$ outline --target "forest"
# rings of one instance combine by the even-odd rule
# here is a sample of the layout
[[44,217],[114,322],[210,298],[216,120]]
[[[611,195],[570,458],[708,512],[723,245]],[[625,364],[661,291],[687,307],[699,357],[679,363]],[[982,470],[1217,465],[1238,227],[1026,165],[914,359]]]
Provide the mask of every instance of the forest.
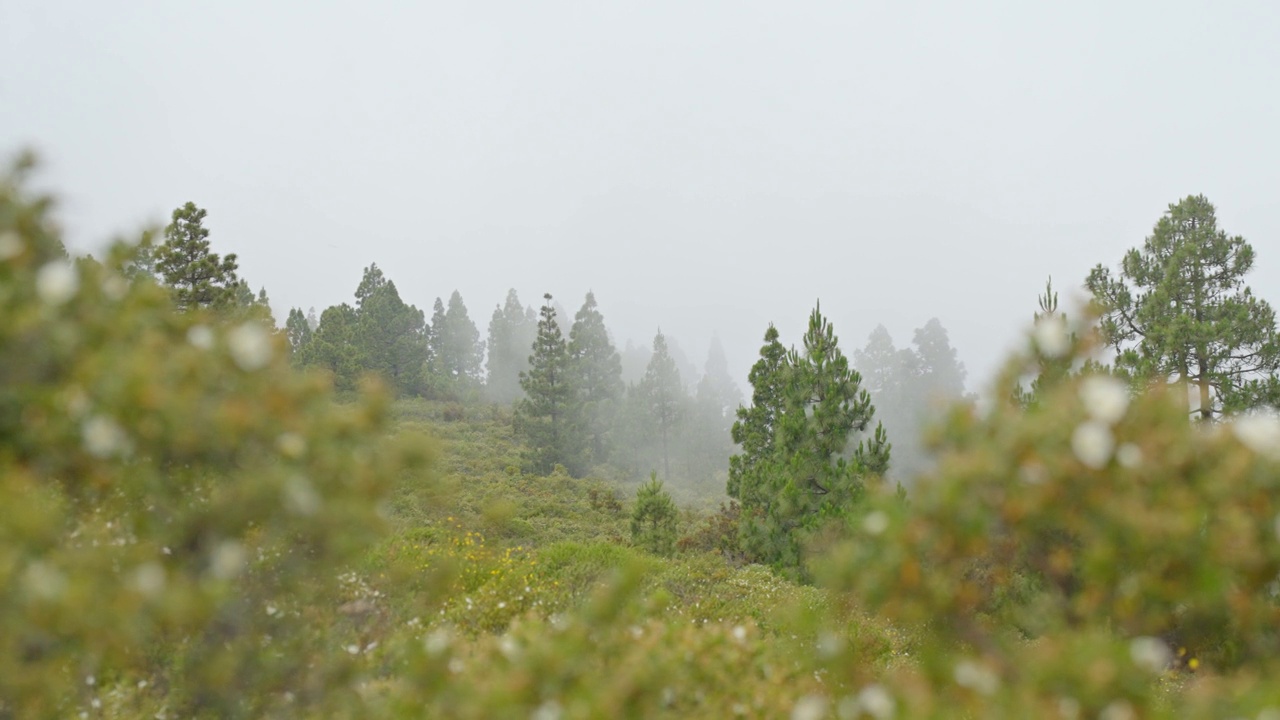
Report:
[[1244,282],[1255,261],[1251,244],[1218,228],[1215,208],[1201,195],[1175,201],[1117,266],[1100,262],[1084,281],[1094,301],[1067,313],[1048,282],[1025,340],[984,395],[970,392],[945,327],[929,319],[901,349],[882,326],[849,354],[818,301],[790,346],[774,324],[762,328],[760,353],[740,390],[715,342],[699,376],[658,330],[648,352],[618,351],[593,293],[571,317],[549,292],[536,311],[510,291],[481,335],[458,292],[426,312],[402,301],[392,278],[371,262],[350,302],[274,320],[265,287],[254,294],[232,254],[217,253],[212,218],[193,202],[176,209],[164,230],[114,244],[99,257],[70,255],[60,238],[53,199],[32,188],[33,160],[22,157],[0,184],[0,717],[494,717],[1087,718],[1280,717],[1280,502],[1280,351],[1273,308]]

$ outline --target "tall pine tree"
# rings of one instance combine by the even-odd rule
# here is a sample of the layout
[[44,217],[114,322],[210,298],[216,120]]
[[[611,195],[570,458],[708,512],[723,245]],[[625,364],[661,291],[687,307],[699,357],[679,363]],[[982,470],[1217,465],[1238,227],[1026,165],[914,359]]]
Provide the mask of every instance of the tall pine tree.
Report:
[[588,292],[583,305],[576,315],[570,331],[568,350],[574,381],[578,391],[578,419],[588,455],[587,464],[606,463],[610,446],[609,438],[624,389],[621,377],[621,359],[610,338],[593,293]]
[[558,464],[569,468],[579,456],[580,451],[573,423],[577,390],[573,385],[567,346],[557,323],[551,295],[545,294],[528,371],[520,373],[520,382],[526,396],[518,403],[515,418],[515,429],[527,445],[530,465],[535,472],[548,473]]
[[686,395],[675,361],[670,355],[665,337],[659,330],[653,341],[653,350],[645,374],[636,387],[637,394],[646,411],[652,434],[659,440],[663,462],[664,478],[669,480],[671,476],[670,463],[672,439],[685,415]]
[[228,310],[240,303],[241,287],[237,274],[238,266],[235,253],[221,257],[210,250],[209,231],[203,224],[207,212],[190,201],[172,212],[171,222],[165,229],[163,243],[156,248],[154,254],[154,268],[164,285],[170,288],[175,305],[181,310],[204,309]]

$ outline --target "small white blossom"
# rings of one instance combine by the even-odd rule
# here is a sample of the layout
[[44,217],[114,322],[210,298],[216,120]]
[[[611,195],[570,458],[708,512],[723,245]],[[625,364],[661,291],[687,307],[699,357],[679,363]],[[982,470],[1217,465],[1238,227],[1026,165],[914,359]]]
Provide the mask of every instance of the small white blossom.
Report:
[[214,550],[211,557],[210,572],[216,578],[222,580],[231,580],[241,572],[246,559],[246,552],[239,542],[232,540],[228,540],[220,543]]
[[1110,458],[1115,445],[1110,429],[1107,425],[1095,420],[1091,420],[1080,424],[1073,433],[1071,440],[1072,449],[1077,458],[1084,464],[1090,468],[1097,469],[1104,467]]
[[1172,652],[1166,644],[1158,638],[1143,635],[1132,640],[1130,644],[1130,654],[1131,658],[1137,666],[1149,672],[1156,673],[1164,671],[1169,665],[1173,658]]
[[67,582],[65,575],[55,567],[39,560],[30,564],[26,569],[23,575],[23,586],[27,593],[40,600],[55,600],[61,597],[66,588]]
[[1124,443],[1116,450],[1116,456],[1117,460],[1121,466],[1131,469],[1135,468],[1141,464],[1143,458],[1141,450],[1138,446],[1132,443]]
[[867,514],[863,519],[862,524],[862,529],[871,535],[880,535],[889,527],[890,521],[887,515],[881,511],[877,510]]
[[1280,418],[1273,414],[1257,413],[1237,418],[1232,421],[1232,429],[1234,434],[1239,441],[1255,453],[1269,456],[1273,458],[1280,458]]
[[821,720],[826,714],[828,702],[824,696],[810,693],[803,696],[794,705],[790,716],[791,720]]
[[733,638],[740,643],[745,641],[747,636],[747,632],[745,627],[741,625],[733,627],[732,634]]
[[999,680],[995,673],[985,666],[976,662],[968,660],[963,660],[957,664],[953,672],[954,679],[958,685],[968,688],[982,695],[991,695],[998,689]]
[[76,295],[79,285],[79,279],[76,269],[68,261],[58,260],[46,264],[39,269],[36,276],[36,286],[37,294],[43,302],[55,306],[63,304]]
[[290,459],[296,459],[302,456],[306,450],[306,441],[302,436],[294,432],[284,432],[277,439],[277,448],[281,454]]
[[242,370],[253,371],[263,368],[270,362],[272,354],[271,338],[264,326],[259,321],[248,321],[231,330],[228,335],[228,344],[233,359]]
[[520,647],[517,641],[509,635],[503,635],[499,641],[499,649],[505,658],[511,661],[515,661],[520,655]]
[[1059,358],[1064,356],[1071,350],[1071,341],[1065,319],[1059,314],[1054,313],[1040,317],[1037,321],[1033,332],[1033,336],[1037,347],[1042,354],[1049,358]]
[[164,568],[157,562],[152,561],[143,564],[134,569],[131,578],[130,583],[137,592],[147,598],[155,598],[163,591],[166,583],[166,574]]
[[451,635],[448,629],[442,627],[432,631],[424,640],[424,647],[428,655],[435,657],[444,653],[449,647],[452,640]]
[[1135,712],[1131,704],[1124,700],[1115,700],[1104,707],[1098,716],[1099,720],[1132,720],[1137,717]]
[[8,260],[18,256],[23,252],[24,246],[22,239],[15,231],[6,231],[0,234],[0,261]]
[[282,489],[283,500],[285,508],[294,514],[306,516],[314,515],[322,507],[322,500],[319,494],[305,477],[299,475],[295,475],[286,480]]
[[82,441],[87,452],[98,458],[104,458],[127,453],[130,443],[127,434],[115,421],[108,417],[101,415],[95,415],[86,420],[81,427]]
[[1059,714],[1064,720],[1078,720],[1081,711],[1079,701],[1072,697],[1064,696],[1059,698],[1057,703]]
[[559,702],[554,699],[549,699],[537,707],[530,716],[530,720],[560,720],[563,716],[563,710]]
[[893,696],[881,685],[877,684],[865,686],[858,694],[857,701],[860,709],[878,720],[886,720],[894,715],[896,706]]
[[1124,383],[1115,378],[1102,375],[1088,376],[1079,386],[1079,395],[1086,410],[1092,419],[1113,425],[1123,417],[1130,400],[1128,390]]
[[215,336],[213,330],[207,326],[203,325],[196,325],[189,328],[187,335],[187,341],[194,347],[201,350],[209,350],[214,346]]
[[350,644],[345,647],[345,649],[348,654],[355,655],[360,652],[360,646],[356,644]]

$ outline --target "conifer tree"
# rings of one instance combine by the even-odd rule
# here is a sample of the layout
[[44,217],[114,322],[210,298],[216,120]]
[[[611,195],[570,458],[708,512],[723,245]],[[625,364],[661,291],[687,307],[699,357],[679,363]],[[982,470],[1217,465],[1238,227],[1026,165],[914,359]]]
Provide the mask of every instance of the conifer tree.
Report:
[[365,369],[379,374],[400,394],[417,394],[423,392],[426,351],[425,320],[422,311],[403,302],[394,283],[385,277],[375,264],[366,269],[356,293],[358,307],[356,311],[357,327],[356,333]]
[[751,406],[738,407],[736,420],[731,429],[732,441],[742,447],[742,451],[730,458],[727,495],[748,505],[759,506],[762,466],[773,456],[777,426],[784,411],[784,393],[788,368],[786,364],[786,350],[779,340],[779,333],[771,323],[766,331],[759,358],[750,371],[748,379],[753,390]]
[[323,368],[332,374],[335,390],[353,390],[366,362],[362,352],[362,347],[360,343],[357,310],[348,304],[344,303],[325,309],[310,342],[303,349],[299,356],[299,366]]
[[537,329],[537,318],[533,311],[522,306],[515,289],[509,289],[504,305],[495,308],[488,330],[486,373],[486,393],[490,400],[502,404],[509,404],[519,399],[523,394],[519,380],[520,372],[528,369],[528,357]]
[[515,428],[528,447],[531,467],[538,473],[549,473],[557,464],[570,468],[579,452],[572,423],[575,413],[576,388],[572,384],[567,345],[560,331],[550,293],[545,295],[528,370],[520,373],[520,382],[526,396],[518,403],[515,418]]
[[966,371],[963,364],[958,360],[957,351],[950,343],[948,333],[937,318],[931,318],[925,326],[914,331],[913,342],[918,360],[919,373],[923,380],[922,388],[928,401],[943,401],[963,397],[965,390],[965,382]]
[[654,472],[649,481],[639,488],[631,521],[632,542],[654,554],[668,556],[674,552],[677,532],[678,513],[674,502]]
[[806,538],[828,521],[843,518],[861,500],[868,477],[884,473],[888,466],[890,447],[881,426],[851,453],[845,453],[851,434],[868,431],[874,412],[869,394],[860,387],[861,376],[850,368],[829,323],[816,307],[811,315],[802,350],[788,351],[782,376],[782,408],[772,425],[773,447],[771,454],[751,470],[757,489],[743,501],[741,533],[745,552],[757,559],[793,573],[804,574],[802,550]]
[[685,414],[685,394],[677,367],[669,352],[665,337],[659,330],[653,341],[653,351],[644,376],[637,386],[638,397],[645,407],[652,431],[659,440],[662,453],[664,477],[670,480],[671,474],[670,467],[671,445],[672,438]]
[[1101,328],[1105,341],[1117,352],[1116,367],[1140,382],[1174,383],[1187,386],[1195,395],[1192,413],[1205,422],[1219,415],[1280,401],[1280,348],[1274,310],[1266,301],[1256,298],[1242,279],[1253,267],[1254,251],[1242,236],[1230,236],[1218,228],[1214,207],[1204,196],[1190,196],[1169,207],[1141,248],[1131,249],[1123,259],[1118,276],[1098,264],[1085,281],[1102,311]]
[[484,353],[484,346],[480,339],[480,334],[475,324],[469,317],[467,309],[459,292],[455,290],[450,296],[444,318],[444,330],[440,345],[443,354],[442,365],[448,375],[465,384],[478,384],[482,379],[482,364]]
[[312,329],[300,308],[291,308],[286,323],[286,332],[293,358],[296,363],[307,344],[311,341],[313,333]]
[[568,349],[575,384],[577,388],[580,431],[584,433],[584,444],[589,454],[587,464],[604,463],[607,459],[609,444],[608,440],[624,389],[621,377],[621,359],[610,339],[593,293],[588,292],[571,328]]
[[238,266],[235,253],[222,257],[210,251],[209,230],[202,224],[208,212],[188,202],[173,212],[171,222],[164,230],[164,242],[154,250],[154,267],[164,285],[170,288],[175,305],[181,310],[200,309],[227,309],[235,306],[239,300],[240,283],[237,273]]

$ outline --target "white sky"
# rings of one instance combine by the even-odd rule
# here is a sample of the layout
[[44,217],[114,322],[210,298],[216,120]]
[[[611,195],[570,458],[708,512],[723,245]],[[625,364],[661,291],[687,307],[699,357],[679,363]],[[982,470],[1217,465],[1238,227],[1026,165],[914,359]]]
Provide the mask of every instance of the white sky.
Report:
[[1202,192],[1217,205],[1221,228],[1247,237],[1259,255],[1250,283],[1261,297],[1280,303],[1280,3],[1159,1],[1042,3],[981,1],[785,2],[355,2],[4,0],[0,4],[0,154],[34,146],[46,161],[41,183],[58,191],[70,246],[91,252],[110,236],[164,223],[171,209],[190,199],[206,209],[215,251],[239,253],[242,277],[267,288],[281,320],[290,308],[349,302],[365,265],[377,261],[409,301],[429,312],[433,299],[459,289],[483,335],[492,309],[513,285],[529,305],[549,290],[571,313],[591,287],[619,341],[647,342],[659,324],[701,365],[711,333],[718,332],[741,384],[769,320],[796,343],[816,297],[832,319],[849,355],[882,322],[900,346],[931,317],[940,317],[979,389],[1027,324],[1048,274],[1067,297],[1095,263],[1117,264],[1125,249],[1139,244],[1169,203]]

